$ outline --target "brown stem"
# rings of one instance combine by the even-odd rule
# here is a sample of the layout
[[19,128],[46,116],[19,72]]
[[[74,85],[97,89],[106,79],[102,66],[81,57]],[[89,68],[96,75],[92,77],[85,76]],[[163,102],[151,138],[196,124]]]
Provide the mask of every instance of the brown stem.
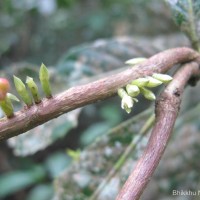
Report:
[[23,133],[33,128],[50,120],[70,111],[75,109],[107,98],[116,94],[117,89],[124,86],[132,80],[149,75],[155,72],[159,73],[161,72],[165,72],[170,69],[174,65],[180,63],[187,62],[195,59],[199,57],[199,54],[193,50],[185,47],[181,48],[177,48],[164,51],[153,56],[145,62],[137,66],[132,67],[120,73],[116,74],[110,76],[96,81],[91,83],[71,88],[64,92],[59,94],[52,98],[43,100],[40,104],[35,105],[28,109],[17,112],[13,118],[9,119],[4,118],[0,120],[0,141]]
[[190,62],[192,63],[185,64],[175,75],[172,82],[168,85],[164,91],[160,96],[156,103],[156,121],[146,148],[142,156],[136,165],[133,171],[124,185],[117,197],[116,200],[138,200],[143,192],[153,173],[158,165],[161,158],[163,154],[169,139],[176,119],[178,114],[179,108],[181,101],[181,96],[183,92],[184,88],[191,76],[200,74],[199,65],[195,62]]

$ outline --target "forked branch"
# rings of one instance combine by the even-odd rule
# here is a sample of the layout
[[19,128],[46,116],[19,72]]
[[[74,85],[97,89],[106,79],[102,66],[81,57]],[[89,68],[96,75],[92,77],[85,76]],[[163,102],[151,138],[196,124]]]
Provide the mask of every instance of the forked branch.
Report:
[[190,62],[192,63],[185,64],[175,75],[172,82],[168,85],[162,94],[161,94],[156,103],[156,121],[146,148],[142,156],[136,165],[133,171],[124,185],[122,189],[118,195],[116,200],[138,200],[144,190],[152,175],[158,165],[161,158],[163,154],[171,134],[177,117],[181,101],[181,97],[185,87],[189,79],[193,76],[199,76],[200,74],[199,64],[195,62]]
[[10,138],[23,133],[29,130],[50,120],[70,111],[75,109],[107,98],[116,94],[117,89],[126,85],[132,80],[148,75],[152,75],[154,73],[164,73],[176,64],[191,61],[198,58],[199,54],[193,50],[185,47],[186,48],[177,48],[164,51],[153,56],[142,64],[132,67],[120,73],[116,74],[110,76],[85,85],[83,85],[71,88],[66,91],[62,93],[57,95],[50,99],[45,99],[39,104],[35,105],[28,109],[25,109],[16,113],[11,119],[4,118],[0,120],[0,141]]

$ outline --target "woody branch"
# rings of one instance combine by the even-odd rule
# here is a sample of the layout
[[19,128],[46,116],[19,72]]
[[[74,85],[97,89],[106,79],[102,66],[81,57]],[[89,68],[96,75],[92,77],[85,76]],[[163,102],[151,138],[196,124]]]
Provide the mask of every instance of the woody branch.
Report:
[[63,114],[75,109],[110,97],[116,94],[118,88],[122,87],[129,83],[130,81],[147,75],[151,75],[154,73],[164,73],[176,64],[181,63],[188,62],[197,59],[199,56],[199,54],[190,48],[183,47],[181,48],[170,49],[152,56],[148,60],[141,64],[130,68],[121,72],[96,81],[91,83],[79,86],[73,87],[57,95],[50,99],[45,99],[39,104],[33,106],[28,109],[21,110],[15,113],[14,117],[10,118],[11,119],[4,118],[0,120],[0,141],[10,138],[23,133],[54,118],[58,117]]
[[189,79],[193,76],[199,76],[200,74],[199,64],[195,62],[190,63],[186,64],[180,69],[178,71],[175,75],[172,81],[166,88],[160,96],[157,101],[155,110],[156,114],[156,121],[146,148],[142,156],[136,165],[133,171],[124,185],[117,197],[116,200],[138,200],[143,192],[153,173],[158,165],[161,158],[163,154],[171,134],[177,117],[181,101],[181,97],[183,93],[185,87]]

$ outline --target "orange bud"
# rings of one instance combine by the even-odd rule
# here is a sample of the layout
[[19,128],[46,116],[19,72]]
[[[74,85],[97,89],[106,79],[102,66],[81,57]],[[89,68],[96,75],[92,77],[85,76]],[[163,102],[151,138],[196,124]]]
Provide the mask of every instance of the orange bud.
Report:
[[10,85],[7,79],[5,78],[0,78],[0,101],[5,100],[7,92],[9,91],[10,87]]

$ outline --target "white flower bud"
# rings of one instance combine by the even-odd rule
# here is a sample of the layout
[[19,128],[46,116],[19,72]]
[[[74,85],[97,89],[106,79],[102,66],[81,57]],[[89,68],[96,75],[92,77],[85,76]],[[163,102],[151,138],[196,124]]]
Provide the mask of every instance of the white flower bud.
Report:
[[134,97],[138,95],[139,95],[140,91],[139,87],[135,85],[128,84],[126,87],[126,90],[129,96]]
[[146,87],[156,87],[162,84],[162,82],[160,80],[153,78],[149,76],[147,77],[146,77],[149,81],[146,85]]
[[125,64],[132,65],[140,64],[141,63],[147,60],[146,58],[141,58],[143,57],[139,58],[141,57],[138,58],[134,58],[126,61]]
[[146,99],[151,100],[155,100],[156,98],[153,92],[143,87],[141,87],[140,90],[142,94],[143,94]]
[[161,74],[155,73],[151,76],[154,78],[164,83],[166,83],[170,82],[173,78],[170,76],[166,74]]
[[147,85],[149,81],[147,78],[139,78],[137,79],[132,81],[131,84],[134,85],[139,86],[137,87],[142,87]]

